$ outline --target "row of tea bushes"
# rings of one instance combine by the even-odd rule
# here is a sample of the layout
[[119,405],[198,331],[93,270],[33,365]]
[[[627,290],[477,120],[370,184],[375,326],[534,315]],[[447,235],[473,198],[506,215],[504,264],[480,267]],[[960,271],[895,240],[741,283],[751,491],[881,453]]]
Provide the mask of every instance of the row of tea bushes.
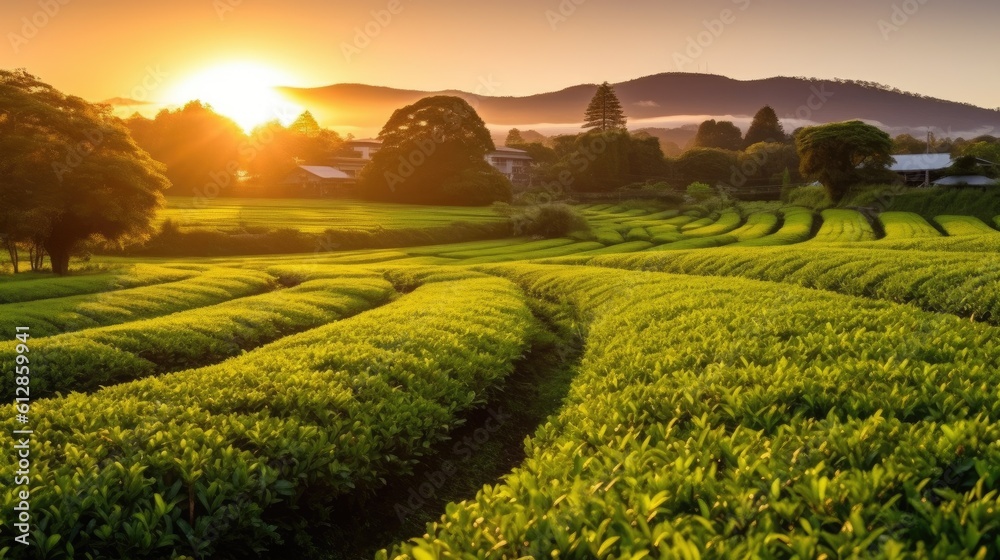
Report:
[[1000,546],[1000,375],[998,329],[893,304],[741,279],[699,278],[593,269],[519,266],[493,271],[518,280],[535,296],[571,304],[589,321],[586,353],[564,408],[527,442],[527,459],[498,485],[485,487],[474,499],[450,505],[440,521],[429,525],[427,534],[380,556],[402,558],[701,558],[820,558],[824,557],[987,558]]
[[[31,340],[31,396],[36,399],[70,391],[89,392],[99,388],[156,374],[212,364],[288,335],[322,325],[388,302],[395,293],[392,285],[373,272],[366,277],[309,281],[293,288],[233,300],[219,304],[150,319]],[[0,346],[0,375],[5,381],[0,390],[0,397],[9,402],[14,398],[15,342],[2,342]]]
[[[119,385],[98,392],[33,402],[31,413],[34,440],[30,480],[36,557],[161,558],[182,555],[204,558],[245,558],[280,549],[284,543],[303,543],[308,525],[329,516],[333,500],[355,493],[369,493],[385,484],[385,478],[404,473],[460,422],[458,414],[483,402],[485,394],[510,373],[534,333],[533,318],[521,291],[507,280],[485,278],[425,285],[386,306],[282,340],[221,364]],[[17,502],[13,486],[0,490],[0,508],[9,512]],[[13,408],[3,408],[4,446],[16,425]],[[0,549],[14,545],[9,516],[3,516]],[[0,479],[12,480],[16,466],[10,460],[0,465]]]

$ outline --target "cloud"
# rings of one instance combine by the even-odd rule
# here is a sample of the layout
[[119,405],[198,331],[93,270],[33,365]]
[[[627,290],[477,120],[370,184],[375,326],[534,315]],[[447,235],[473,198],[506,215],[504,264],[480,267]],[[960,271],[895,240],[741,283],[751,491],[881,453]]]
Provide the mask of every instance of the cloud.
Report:
[[634,105],[641,107],[646,107],[651,108],[660,107],[660,104],[654,101],[650,100],[643,100],[634,103]]

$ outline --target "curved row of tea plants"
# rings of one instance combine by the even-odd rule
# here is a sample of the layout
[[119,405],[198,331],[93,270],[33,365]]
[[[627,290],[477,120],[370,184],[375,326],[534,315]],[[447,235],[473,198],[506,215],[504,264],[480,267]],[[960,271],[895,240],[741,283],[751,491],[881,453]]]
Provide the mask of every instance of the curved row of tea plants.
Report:
[[[487,392],[507,376],[533,336],[533,318],[520,290],[507,280],[488,278],[425,285],[387,306],[285,339],[219,365],[118,385],[98,392],[37,401],[31,407],[32,428],[39,437],[32,448],[31,496],[37,557],[165,558],[184,554],[201,558],[247,558],[266,550],[305,544],[307,526],[329,516],[332,501],[354,493],[367,493],[384,485],[387,478],[403,474],[459,422],[457,414],[483,402]],[[0,549],[14,545],[9,515],[1,517]],[[16,426],[13,408],[3,407],[4,446]],[[9,513],[17,502],[13,486],[0,490],[0,507]],[[13,480],[15,464],[6,460],[0,467],[2,480]]]
[[815,218],[814,213],[810,210],[799,207],[792,207],[782,210],[783,222],[778,231],[763,237],[741,241],[733,245],[746,247],[761,246],[774,246],[789,245],[804,242],[810,239]]
[[834,242],[855,242],[876,240],[876,235],[871,225],[863,215],[856,211],[850,210],[831,209],[822,211],[821,216],[824,221],[812,241],[827,243]]
[[86,294],[92,294],[178,281],[196,276],[198,272],[194,270],[147,264],[115,267],[111,270],[96,272],[79,273],[65,277],[34,278],[28,275],[20,275],[0,279],[0,304],[16,303]]
[[910,212],[884,212],[879,215],[879,220],[885,232],[884,240],[901,240],[942,237],[942,234],[922,217],[918,214]]
[[267,291],[274,287],[274,279],[265,273],[253,270],[213,267],[191,278],[173,282],[108,292],[0,305],[0,332],[15,332],[15,327],[29,327],[32,336],[40,337],[154,317],[222,302]]
[[793,284],[852,295],[912,304],[926,310],[949,313],[995,323],[1000,322],[1000,256],[978,254],[917,252],[793,247],[765,249],[731,248],[725,247],[709,251],[688,251],[665,254],[645,252],[622,255],[609,255],[584,259],[588,264],[637,270],[649,270],[707,276],[734,276]]
[[498,485],[485,487],[474,499],[450,506],[424,537],[396,546],[390,558],[643,558],[761,558],[881,557],[888,558],[986,558],[1000,545],[1000,357],[997,328],[897,305],[742,279],[697,278],[572,267],[521,267],[493,271],[519,280],[535,295],[572,304],[587,323],[587,351],[564,408],[526,443],[527,459]]
[[[288,335],[317,327],[387,302],[395,292],[392,285],[374,273],[368,273],[367,277],[309,281],[294,288],[233,300],[220,304],[149,319],[44,338],[31,339],[31,396],[36,399],[60,392],[88,392],[99,388],[156,374],[212,364]],[[15,398],[15,342],[0,343],[0,377],[4,380],[0,396],[7,403]]]
[[981,220],[972,216],[946,216],[938,216],[934,219],[946,232],[950,236],[990,235],[999,233]]

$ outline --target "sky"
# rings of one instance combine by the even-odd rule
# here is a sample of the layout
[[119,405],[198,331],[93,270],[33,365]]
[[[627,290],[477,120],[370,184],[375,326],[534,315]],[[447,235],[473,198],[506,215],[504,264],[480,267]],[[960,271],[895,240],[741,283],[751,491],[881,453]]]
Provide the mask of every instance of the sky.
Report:
[[582,83],[619,82],[661,72],[679,71],[713,73],[739,79],[797,76],[875,81],[916,93],[993,108],[1000,107],[1000,76],[995,63],[1000,50],[1000,2],[994,0],[538,0],[282,0],[3,0],[0,4],[0,29],[6,38],[0,50],[0,68],[24,68],[62,90],[96,102],[118,97],[171,105],[216,86],[232,97],[234,88],[247,80],[308,87],[342,83],[361,83],[431,91],[458,89],[487,95],[520,96],[556,90]]

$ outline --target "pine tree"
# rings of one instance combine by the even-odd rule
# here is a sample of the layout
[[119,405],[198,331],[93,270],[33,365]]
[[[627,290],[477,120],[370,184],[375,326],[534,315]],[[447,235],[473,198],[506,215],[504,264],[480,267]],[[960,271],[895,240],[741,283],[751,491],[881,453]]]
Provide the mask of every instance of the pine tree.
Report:
[[759,142],[771,142],[782,143],[786,141],[787,137],[783,128],[773,108],[769,106],[765,106],[758,111],[755,116],[750,127],[747,132],[744,143],[744,148]]
[[605,82],[599,86],[585,113],[585,121],[583,128],[605,131],[612,130],[626,130],[626,119],[621,105],[610,83]]
[[289,129],[307,136],[315,136],[319,134],[321,130],[321,128],[311,113],[307,110],[300,114],[296,120],[289,125]]

